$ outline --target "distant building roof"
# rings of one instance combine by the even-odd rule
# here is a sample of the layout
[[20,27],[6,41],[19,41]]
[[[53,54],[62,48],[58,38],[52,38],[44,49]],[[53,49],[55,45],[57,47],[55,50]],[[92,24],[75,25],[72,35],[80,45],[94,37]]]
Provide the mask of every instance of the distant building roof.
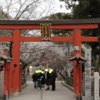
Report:
[[5,55],[0,54],[0,60],[13,60],[13,58],[11,58]]

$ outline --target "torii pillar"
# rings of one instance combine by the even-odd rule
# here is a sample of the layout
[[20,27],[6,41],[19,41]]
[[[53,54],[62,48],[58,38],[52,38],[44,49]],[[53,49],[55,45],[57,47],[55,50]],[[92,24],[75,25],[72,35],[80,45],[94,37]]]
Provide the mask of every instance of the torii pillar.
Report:
[[13,96],[17,96],[19,93],[19,78],[20,64],[20,41],[21,43],[20,39],[21,35],[21,30],[19,29],[14,29],[13,32],[13,45],[12,58],[14,58],[13,62],[12,60],[13,72],[13,77],[12,75],[13,81],[13,85],[12,83],[13,87],[12,85],[13,89],[13,93],[14,91]]
[[[80,93],[82,93],[82,69],[81,65],[79,65],[79,69],[77,70],[75,66],[76,66],[76,61],[74,61],[74,69],[73,67],[74,71],[74,91],[76,94],[76,86],[79,85],[81,85],[79,86],[80,88]],[[74,50],[74,46],[79,46],[79,49],[81,50],[81,30],[79,29],[74,29],[73,32],[73,49]],[[76,73],[79,74],[80,76],[80,80],[79,81],[81,82],[77,83],[78,80],[77,79]],[[73,52],[73,55],[74,57],[77,53],[77,51],[74,51]],[[81,51],[78,51],[79,54],[81,55]],[[78,73],[78,72],[79,72],[80,73]],[[79,83],[80,83],[81,84],[79,84]]]
[[[81,30],[80,29],[75,29],[73,30],[73,48],[74,48],[74,46],[78,46],[80,50],[80,51],[73,51],[73,53],[74,55],[73,56],[74,56],[78,53],[81,55],[81,42],[97,42],[97,37],[84,37],[84,36],[81,36]],[[73,66],[74,68],[73,69],[74,69],[74,93],[76,93],[77,95],[78,95],[78,97],[81,96],[82,93],[82,66],[80,64],[78,68],[77,67],[75,67],[76,66],[76,61],[74,61],[74,66]],[[76,91],[77,90],[77,84],[79,86],[79,94],[77,94],[76,92],[78,91]],[[79,81],[77,76],[79,76]],[[78,74],[76,75],[76,74]],[[73,49],[74,50],[74,49]]]

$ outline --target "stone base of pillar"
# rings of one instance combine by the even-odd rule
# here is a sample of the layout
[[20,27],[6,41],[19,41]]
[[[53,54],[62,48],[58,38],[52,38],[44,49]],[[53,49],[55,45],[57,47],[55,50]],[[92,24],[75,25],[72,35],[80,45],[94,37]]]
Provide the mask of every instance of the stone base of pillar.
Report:
[[94,96],[82,96],[82,100],[94,100],[93,97]]
[[23,92],[19,92],[19,95],[23,94],[21,93]]
[[13,95],[13,97],[18,96],[19,96],[19,92],[14,92]]
[[11,93],[11,98],[13,95],[13,93]]
[[8,91],[6,91],[6,100],[8,100]]
[[8,96],[8,99],[12,97],[10,96]]

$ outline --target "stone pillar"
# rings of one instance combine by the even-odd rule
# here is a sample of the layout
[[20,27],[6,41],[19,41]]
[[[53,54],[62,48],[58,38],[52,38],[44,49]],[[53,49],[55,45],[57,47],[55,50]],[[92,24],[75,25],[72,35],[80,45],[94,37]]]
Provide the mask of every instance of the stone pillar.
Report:
[[91,96],[91,49],[86,49],[85,54],[85,58],[89,59],[88,60],[85,64],[85,96]]
[[[85,95],[83,97],[82,95],[82,100],[93,100],[93,96],[91,96],[91,49],[86,49],[85,47],[85,58],[89,60],[85,63],[85,80],[82,80],[85,81]],[[84,83],[84,82],[83,82],[83,83]]]
[[100,73],[96,72],[94,74],[94,100],[99,100],[99,74]]
[[4,94],[4,71],[1,71],[0,80],[0,98],[3,98]]

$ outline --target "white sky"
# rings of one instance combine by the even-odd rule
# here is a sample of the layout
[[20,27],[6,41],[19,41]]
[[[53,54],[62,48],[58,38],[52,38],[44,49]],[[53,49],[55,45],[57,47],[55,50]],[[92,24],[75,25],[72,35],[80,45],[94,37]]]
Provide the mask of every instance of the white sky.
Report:
[[[59,0],[53,0],[53,4],[52,3],[50,7],[48,7],[49,5],[50,0],[47,0],[48,2],[47,3],[46,2],[44,2],[40,5],[40,8],[38,8],[38,10],[42,11],[43,9],[45,9],[46,6],[46,9],[48,9],[47,12],[51,6],[51,8],[53,8],[49,13],[49,14],[54,14],[54,13],[57,13],[60,12],[60,13],[71,13],[71,10],[67,10],[65,6],[65,2],[61,2]],[[45,13],[44,16],[45,16]],[[61,7],[62,6],[62,7]],[[53,7],[54,7],[54,8]],[[41,9],[42,8],[42,9]]]
[[[41,13],[43,10],[44,9],[48,9],[51,7],[52,8],[53,7],[55,8],[51,10],[48,15],[59,12],[66,13],[70,13],[71,11],[72,10],[67,10],[65,6],[65,3],[63,2],[58,1],[60,0],[47,0],[43,1],[45,0],[39,0],[42,1],[39,5],[38,10],[39,12],[39,9]],[[4,6],[6,5],[5,4],[9,3],[10,0],[0,0],[0,6],[4,7],[2,8],[8,8]],[[17,5],[19,4],[15,4],[14,7],[16,7],[16,9],[20,6]],[[10,11],[16,10],[15,9],[12,9],[11,7]],[[14,13],[9,14],[12,16],[14,16]],[[50,5],[50,7],[49,6],[50,2],[51,2],[54,3]],[[12,0],[15,1],[19,1],[20,0]],[[3,9],[5,11],[8,9]],[[29,2],[31,1],[33,0],[29,0]],[[22,0],[21,1],[25,1],[23,0]],[[46,11],[45,13],[47,13]],[[6,1],[8,2],[5,2]],[[48,2],[45,2],[46,1]],[[52,1],[53,1],[54,2],[52,2]],[[14,3],[15,3],[16,2],[14,2]],[[12,6],[12,7],[13,7],[14,6]],[[63,7],[60,7],[61,6]],[[37,11],[37,13],[38,13],[38,12]],[[44,15],[45,17],[45,14]]]
[[[67,10],[65,6],[65,2],[59,2],[59,0],[54,0],[55,2],[55,6],[57,10],[56,12],[69,13],[71,12],[71,10]],[[62,8],[59,7],[62,6]]]

